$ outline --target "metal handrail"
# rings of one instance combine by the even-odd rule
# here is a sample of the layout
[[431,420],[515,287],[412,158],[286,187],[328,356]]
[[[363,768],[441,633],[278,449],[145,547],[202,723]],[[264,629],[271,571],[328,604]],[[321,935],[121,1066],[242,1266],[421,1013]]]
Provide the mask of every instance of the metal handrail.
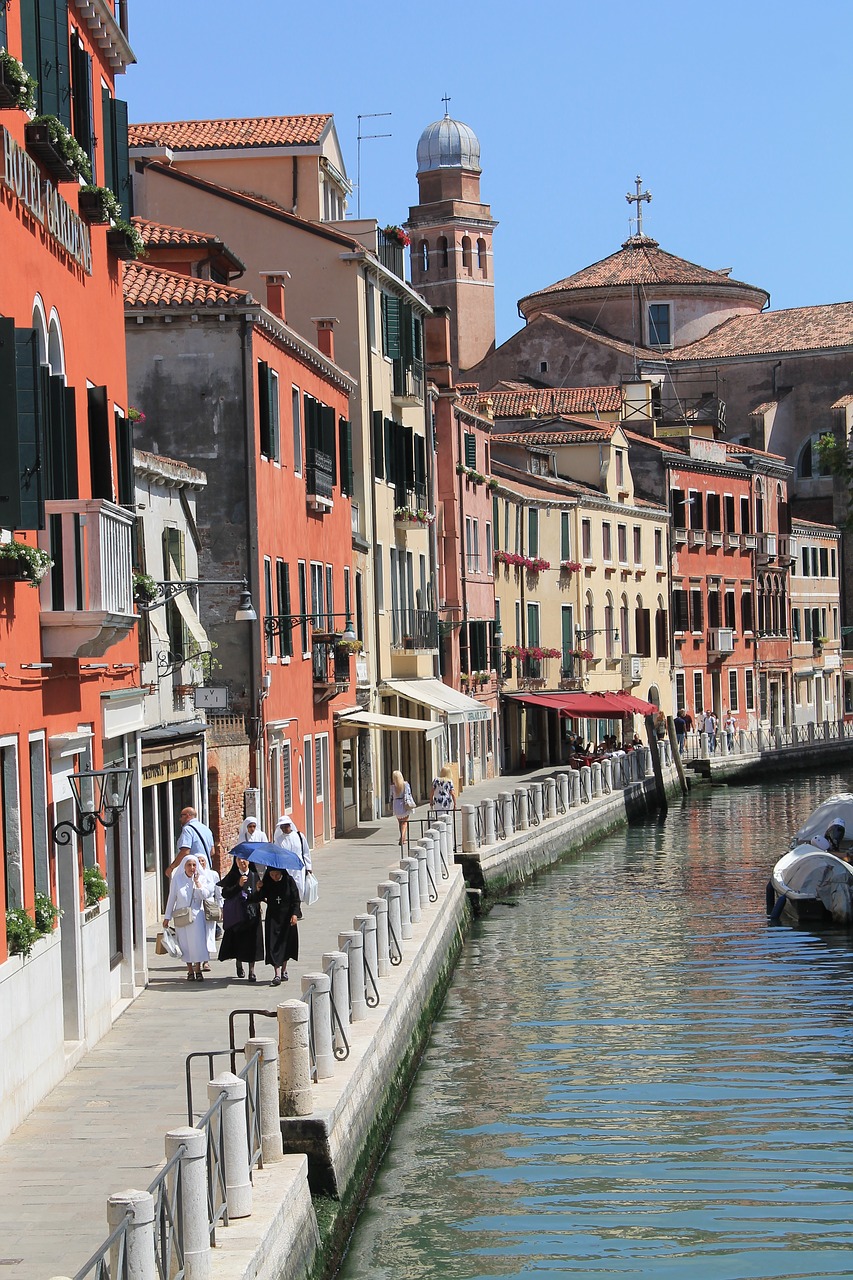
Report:
[[376,978],[368,962],[366,947],[364,947],[364,940],[366,937],[366,924],[362,923],[359,927],[363,941],[363,962],[365,974],[370,981],[370,985],[374,994],[372,996],[368,990],[367,983],[365,983],[365,1001],[369,1009],[378,1007],[380,1000],[380,996]]
[[309,1015],[308,1024],[309,1058],[311,1076],[314,1082],[318,1081],[315,1039],[314,1032],[314,1022],[313,995],[316,989],[316,985],[312,983],[304,990],[301,999],[308,1005]]
[[217,1224],[221,1221],[227,1227],[228,1221],[226,1168],[226,1159],[222,1118],[223,1103],[228,1094],[223,1090],[196,1127],[206,1133],[207,1147],[207,1185],[208,1223],[211,1245],[215,1245],[215,1236]]
[[255,1167],[263,1168],[262,1141],[260,1104],[260,1073],[259,1064],[262,1053],[258,1049],[237,1075],[246,1082],[246,1094],[245,1109],[250,1178]]
[[540,824],[540,819],[536,812],[533,798],[534,794],[532,784],[527,787],[528,797],[528,818],[529,824],[535,827]]
[[190,1127],[194,1126],[193,1114],[194,1116],[191,1065],[194,1059],[207,1058],[209,1071],[208,1080],[212,1080],[214,1076],[213,1059],[218,1056],[231,1056],[231,1051],[227,1049],[219,1050],[212,1050],[194,1051],[187,1055],[185,1061],[186,1090],[187,1094],[187,1122]]
[[428,897],[430,902],[433,903],[438,900],[438,890],[431,870],[428,861],[426,867],[427,876],[429,884]]
[[[334,996],[334,988],[332,978],[332,970],[334,966],[334,961],[324,971],[330,978],[330,1004],[332,1020],[333,1046],[333,1056],[339,1061],[344,1061],[349,1057],[350,1047],[345,1030],[345,1026],[338,1011]],[[313,1001],[310,1008],[313,1016]],[[342,1043],[338,1044],[338,1034]]]
[[231,1064],[231,1069],[236,1075],[236,1058],[238,1053],[242,1053],[243,1049],[236,1045],[234,1025],[237,1016],[249,1016],[249,1033],[247,1038],[255,1038],[255,1017],[278,1018],[277,1010],[247,1009],[235,1009],[229,1015],[229,1037]]
[[[130,1210],[98,1249],[75,1275],[72,1280],[85,1280],[90,1276],[95,1280],[128,1280],[129,1275],[127,1261],[127,1236],[128,1228],[133,1216]],[[110,1267],[109,1255],[114,1244],[118,1244],[118,1253],[113,1271]]]
[[182,1280],[184,1272],[183,1218],[182,1214],[183,1196],[182,1159],[186,1152],[186,1145],[181,1145],[148,1187],[148,1192],[154,1196],[154,1241],[155,1261],[159,1280]]

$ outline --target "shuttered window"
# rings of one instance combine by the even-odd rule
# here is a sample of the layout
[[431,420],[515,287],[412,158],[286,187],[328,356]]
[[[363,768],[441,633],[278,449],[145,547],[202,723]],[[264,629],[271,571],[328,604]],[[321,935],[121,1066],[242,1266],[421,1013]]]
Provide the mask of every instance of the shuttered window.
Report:
[[20,15],[22,38],[22,60],[26,68],[38,81],[37,94],[38,114],[56,115],[67,128],[71,128],[71,96],[69,54],[68,0],[20,0]]
[[655,656],[659,659],[668,657],[668,619],[666,610],[659,608],[656,612],[656,651]]
[[703,597],[701,589],[693,588],[690,592],[691,628],[694,633],[702,632],[704,623]]
[[381,300],[383,351],[386,356],[392,359],[399,359],[402,354],[401,329],[401,303],[399,298],[382,293]]
[[682,589],[674,589],[672,593],[672,603],[674,623],[674,628],[676,632],[684,632],[689,630],[689,620],[688,597],[686,592]]
[[260,443],[260,450],[262,455],[272,460],[278,461],[280,457],[279,381],[277,375],[265,361],[258,361],[258,388]]
[[322,404],[319,406],[320,416],[321,450],[329,459],[331,463],[331,479],[333,486],[337,481],[337,465],[336,461],[337,451],[335,416],[335,412],[333,408]]
[[73,134],[92,163],[94,180],[94,150],[95,136],[92,67],[92,59],[86,50],[79,37],[75,31],[71,40],[71,77]]
[[279,633],[279,656],[289,658],[292,654],[292,628],[290,624],[291,605],[289,571],[289,565],[280,559],[276,561],[276,580],[278,613],[282,621]]
[[0,405],[4,406],[0,418],[0,454],[4,462],[0,470],[0,526],[11,529],[32,530],[45,528],[44,498],[43,439],[37,333],[33,330],[16,330],[12,318],[0,318]]
[[340,481],[342,494],[352,497],[354,490],[354,482],[352,448],[352,427],[350,421],[341,417],[338,424],[339,440]]
[[635,611],[635,628],[637,652],[641,657],[651,657],[651,636],[650,613],[648,609],[637,607]]
[[374,410],[372,417],[373,447],[374,477],[381,480],[385,478],[384,461],[384,426],[382,410]]
[[477,461],[476,438],[476,434],[466,432],[464,435],[464,456],[465,465],[470,468],[476,469]]
[[0,47],[7,47],[7,26],[5,5],[0,5]]
[[120,505],[133,508],[135,504],[135,489],[133,463],[132,423],[116,410],[114,415],[115,425],[118,490],[118,501]]
[[102,89],[104,185],[112,190],[121,205],[123,218],[128,219],[131,215],[131,183],[129,169],[127,108],[126,102],[112,98],[107,89]]
[[113,495],[107,388],[104,386],[87,388],[88,431],[90,464],[90,478],[92,497],[112,501]]
[[415,434],[414,439],[414,485],[416,494],[420,502],[425,502],[426,498],[426,443],[423,437]]
[[66,386],[64,376],[51,374],[47,365],[41,365],[41,382],[42,419],[44,423],[47,496],[53,499],[73,499],[78,497],[76,406],[74,389]]

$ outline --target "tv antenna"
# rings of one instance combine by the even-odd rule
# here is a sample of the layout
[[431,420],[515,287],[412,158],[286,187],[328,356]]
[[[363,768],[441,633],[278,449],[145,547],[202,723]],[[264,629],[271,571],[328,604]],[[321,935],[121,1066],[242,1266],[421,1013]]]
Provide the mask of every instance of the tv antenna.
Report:
[[389,117],[393,114],[389,112],[358,114],[357,155],[357,217],[361,218],[361,145],[363,140],[368,140],[391,137],[392,133],[376,133],[369,135],[362,135],[362,121],[365,119]]

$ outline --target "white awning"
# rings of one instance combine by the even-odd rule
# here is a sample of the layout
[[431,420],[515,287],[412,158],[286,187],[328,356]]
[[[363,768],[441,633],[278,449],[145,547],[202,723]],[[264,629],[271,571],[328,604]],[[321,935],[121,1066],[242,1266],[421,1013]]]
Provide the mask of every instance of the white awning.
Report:
[[342,713],[337,716],[337,723],[376,728],[391,731],[408,731],[425,733],[428,740],[443,735],[445,725],[441,722],[388,715],[359,709],[355,711]]
[[491,719],[491,711],[476,700],[435,679],[424,678],[416,680],[391,679],[383,682],[381,692],[391,692],[427,707],[446,717],[447,723],[458,723],[466,721],[481,721]]
[[198,653],[210,652],[211,647],[209,638],[185,593],[181,593],[174,598],[174,602],[196,647]]

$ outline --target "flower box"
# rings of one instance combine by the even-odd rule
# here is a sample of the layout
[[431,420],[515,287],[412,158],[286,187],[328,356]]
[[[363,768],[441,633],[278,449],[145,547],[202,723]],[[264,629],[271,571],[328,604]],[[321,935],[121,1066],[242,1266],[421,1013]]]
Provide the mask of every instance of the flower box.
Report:
[[144,246],[140,247],[140,239],[138,233],[131,227],[119,225],[112,227],[108,230],[106,238],[108,250],[118,258],[124,260],[134,260],[141,256],[144,251]]
[[79,144],[60,121],[51,116],[37,117],[25,126],[25,138],[27,150],[38,159],[49,175],[56,183],[77,181],[81,177],[88,179],[91,175],[90,162]]
[[32,587],[37,588],[54,563],[49,554],[39,548],[13,539],[11,542],[0,544],[0,576],[8,580],[28,582]]
[[120,219],[121,215],[121,207],[110,189],[91,185],[81,187],[78,197],[78,209],[80,216],[92,224],[101,225],[108,225]]
[[0,108],[18,108],[22,110],[35,110],[35,101],[36,82],[29,74],[20,62],[4,50],[0,50]]

